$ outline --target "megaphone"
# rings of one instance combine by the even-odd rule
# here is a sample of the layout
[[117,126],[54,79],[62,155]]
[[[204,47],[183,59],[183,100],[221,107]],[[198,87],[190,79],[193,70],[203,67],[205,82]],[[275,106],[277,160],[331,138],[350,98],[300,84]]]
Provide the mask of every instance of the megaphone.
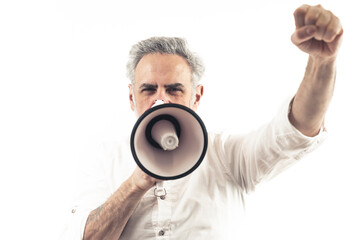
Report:
[[172,180],[184,177],[193,172],[200,165],[206,154],[208,139],[206,128],[200,117],[191,109],[182,105],[170,103],[155,105],[143,113],[136,122],[132,130],[130,142],[132,154],[138,166],[147,174],[157,179],[164,180]]

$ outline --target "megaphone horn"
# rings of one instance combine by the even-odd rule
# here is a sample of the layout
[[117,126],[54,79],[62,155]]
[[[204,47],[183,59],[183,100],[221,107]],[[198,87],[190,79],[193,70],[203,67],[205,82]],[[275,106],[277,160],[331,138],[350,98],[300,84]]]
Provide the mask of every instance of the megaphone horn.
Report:
[[154,106],[141,115],[135,124],[132,131],[130,142],[132,154],[138,166],[147,174],[155,178],[163,180],[169,180],[181,178],[191,173],[200,165],[206,154],[208,139],[206,128],[202,120],[194,111],[189,108],[179,104],[169,103]]

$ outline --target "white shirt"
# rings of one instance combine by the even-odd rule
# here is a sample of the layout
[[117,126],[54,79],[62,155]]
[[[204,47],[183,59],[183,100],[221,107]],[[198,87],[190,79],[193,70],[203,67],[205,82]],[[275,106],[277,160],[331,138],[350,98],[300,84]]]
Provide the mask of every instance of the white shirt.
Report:
[[[154,188],[150,189],[145,195],[130,218],[120,238],[126,240],[166,239],[177,240],[205,240],[238,239],[241,234],[241,223],[243,215],[243,194],[253,191],[257,184],[273,177],[316,148],[325,138],[327,134],[323,129],[316,137],[306,137],[290,124],[288,118],[289,104],[287,103],[272,121],[257,130],[245,135],[231,135],[224,133],[209,133],[209,138],[207,154],[199,167],[192,173],[184,178],[163,182],[167,193],[165,199],[154,196]],[[129,142],[125,142],[107,144],[103,145],[103,150],[98,162],[90,167],[88,174],[90,181],[72,208],[69,212],[69,221],[62,239],[73,240],[79,240],[83,238],[83,234],[88,214],[107,200],[116,190],[132,173],[135,167],[135,163],[131,154]]]

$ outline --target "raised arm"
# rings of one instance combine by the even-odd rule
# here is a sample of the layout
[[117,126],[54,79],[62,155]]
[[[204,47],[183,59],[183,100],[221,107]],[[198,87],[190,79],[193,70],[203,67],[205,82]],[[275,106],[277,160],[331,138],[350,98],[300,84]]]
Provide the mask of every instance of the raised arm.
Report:
[[314,136],[318,134],[322,126],[326,112],[333,94],[336,75],[336,59],[342,38],[343,30],[339,20],[333,13],[324,9],[321,5],[314,6],[304,5],[295,10],[294,14],[296,29],[291,38],[292,42],[301,50],[309,54],[309,59],[304,78],[300,85],[293,102],[292,109],[289,115],[290,122],[301,132],[307,136]]

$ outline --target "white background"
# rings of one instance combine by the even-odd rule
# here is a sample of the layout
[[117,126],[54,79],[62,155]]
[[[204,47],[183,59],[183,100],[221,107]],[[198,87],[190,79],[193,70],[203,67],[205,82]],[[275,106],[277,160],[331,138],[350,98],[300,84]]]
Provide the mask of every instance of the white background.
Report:
[[[65,219],[65,212],[77,190],[79,163],[84,151],[95,142],[117,138],[130,132],[135,119],[129,107],[125,66],[128,52],[132,44],[151,36],[175,36],[186,37],[192,48],[202,56],[207,68],[203,81],[205,94],[198,112],[210,130],[229,129],[246,132],[271,119],[286,98],[294,94],[302,78],[308,57],[291,44],[290,37],[294,29],[293,12],[303,1],[233,1],[157,0],[147,1],[83,0],[17,1],[3,0],[0,4],[0,164],[0,239],[57,239]],[[260,186],[256,192],[247,197],[246,230],[243,238],[234,236],[234,239],[360,239],[359,227],[360,223],[359,124],[360,120],[359,107],[359,16],[355,1],[307,1],[308,4],[321,4],[339,16],[345,29],[344,41],[338,60],[338,74],[335,94],[327,116],[326,125],[330,134],[328,140],[315,152],[273,180]]]

